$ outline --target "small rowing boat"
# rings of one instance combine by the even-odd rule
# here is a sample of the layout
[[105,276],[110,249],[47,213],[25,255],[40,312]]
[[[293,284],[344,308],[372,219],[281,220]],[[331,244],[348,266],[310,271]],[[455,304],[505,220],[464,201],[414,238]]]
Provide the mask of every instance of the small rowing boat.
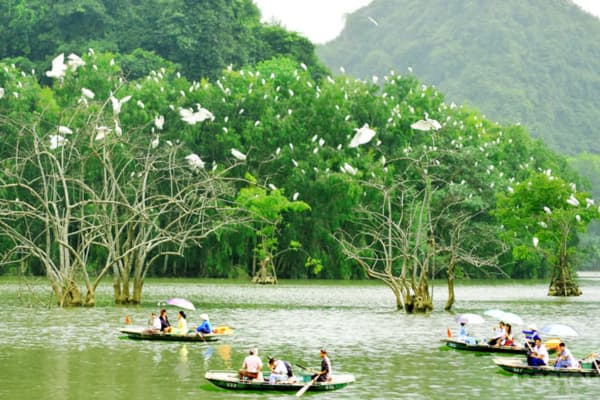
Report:
[[[245,380],[240,380],[237,371],[208,371],[205,375],[206,379],[215,385],[224,389],[237,390],[272,391],[298,391],[311,381],[311,375],[302,375],[294,376],[286,381],[280,382],[273,384],[269,384],[269,373],[264,373],[263,379]],[[355,381],[353,374],[332,374],[330,380],[326,382],[315,382],[307,388],[310,391],[327,391],[340,389]]]
[[593,367],[591,363],[582,363],[581,367],[577,368],[555,368],[551,366],[529,366],[526,361],[526,360],[513,358],[499,357],[493,359],[495,364],[504,370],[513,373],[523,375],[548,375],[569,376],[600,377],[598,370]]
[[156,333],[146,328],[124,328],[119,331],[125,334],[129,339],[142,340],[182,341],[191,342],[213,342],[232,335],[233,331],[231,328],[227,329],[215,330],[215,333],[207,334],[197,333],[192,331],[185,334],[172,334],[160,332]]
[[459,350],[473,351],[477,352],[500,353],[525,354],[527,353],[527,349],[522,346],[491,346],[486,343],[478,342],[467,342],[463,340],[452,338],[448,338],[446,339],[442,339],[442,342],[445,342],[448,347]]

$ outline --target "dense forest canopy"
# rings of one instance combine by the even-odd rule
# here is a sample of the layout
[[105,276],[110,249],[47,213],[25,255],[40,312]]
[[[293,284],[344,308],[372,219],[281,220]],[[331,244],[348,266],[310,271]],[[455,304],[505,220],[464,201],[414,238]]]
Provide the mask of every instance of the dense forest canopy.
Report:
[[[5,59],[0,65],[0,133],[4,142],[0,178],[0,237],[2,272],[43,273],[52,278],[58,302],[93,304],[93,293],[102,276],[112,275],[116,302],[139,302],[145,276],[248,277],[268,268],[281,278],[361,278],[378,274],[420,276],[418,285],[427,292],[427,278],[472,276],[554,277],[556,250],[566,246],[571,251],[563,257],[565,269],[575,265],[576,233],[595,217],[584,183],[563,158],[529,135],[523,125],[494,123],[475,109],[446,101],[440,89],[420,82],[415,75],[393,72],[366,80],[330,75],[315,57],[312,43],[277,26],[263,26],[251,1],[212,1],[198,2],[160,1],[151,3],[71,2],[57,4],[0,2],[0,7],[16,19],[6,19],[2,36],[22,35],[27,40],[2,43]],[[548,203],[567,220],[563,236],[543,235],[530,224],[546,223],[541,206]],[[518,196],[537,183],[540,173],[562,183],[552,195],[541,190],[532,206]],[[504,209],[533,206],[540,213],[526,226]],[[374,216],[389,226],[387,244],[366,234]],[[410,282],[398,306],[428,310],[430,303],[410,304]],[[577,207],[565,201],[578,197]]]
[[584,12],[569,0],[513,0],[499,1],[453,0],[375,0],[368,6],[348,15],[344,31],[334,40],[318,48],[317,53],[333,71],[343,66],[348,74],[363,78],[386,75],[390,69],[412,68],[422,81],[438,86],[451,101],[476,107],[493,120],[508,123],[522,122],[535,137],[542,138],[553,150],[572,155],[581,152],[600,154],[600,143],[597,139],[600,116],[600,20]]

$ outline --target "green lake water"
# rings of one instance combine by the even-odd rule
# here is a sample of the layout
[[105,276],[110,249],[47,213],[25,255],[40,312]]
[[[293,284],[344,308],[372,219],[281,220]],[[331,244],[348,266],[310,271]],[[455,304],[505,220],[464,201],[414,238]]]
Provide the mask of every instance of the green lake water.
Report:
[[[396,310],[392,293],[388,288],[374,282],[351,283],[343,282],[283,282],[276,286],[260,286],[222,281],[150,281],[144,287],[144,303],[136,307],[115,307],[110,304],[111,288],[109,283],[99,289],[100,304],[92,309],[70,309],[46,308],[51,294],[46,286],[36,283],[33,296],[27,287],[15,280],[0,280],[0,300],[5,313],[0,329],[0,399],[204,399],[292,399],[295,393],[255,393],[229,391],[215,387],[203,378],[207,370],[238,369],[249,348],[257,346],[264,362],[269,354],[302,365],[319,366],[318,349],[328,348],[334,371],[353,373],[357,382],[339,391],[305,394],[304,398],[333,399],[533,399],[591,399],[600,397],[600,378],[574,378],[517,376],[502,371],[492,363],[493,355],[462,352],[445,348],[440,341],[445,335],[447,326],[457,331],[456,315],[465,312],[483,314],[486,309],[497,308],[516,313],[527,322],[534,322],[540,327],[548,323],[564,323],[576,329],[580,336],[565,340],[577,358],[600,349],[600,273],[580,274],[580,284],[584,293],[581,297],[565,299],[546,297],[547,283],[520,283],[500,281],[461,283],[456,290],[457,300],[453,314],[442,310],[447,295],[443,283],[437,283],[434,292],[435,310],[427,315],[407,315]],[[192,301],[198,310],[188,312],[188,324],[196,325],[202,312],[208,313],[214,325],[225,324],[235,327],[235,336],[215,344],[135,341],[122,338],[119,331],[127,314],[133,321],[133,325],[145,325],[150,312],[158,309],[157,303],[170,297],[183,297]],[[486,323],[469,327],[475,337],[488,337],[496,321],[486,316]],[[172,323],[178,309],[168,308]],[[514,331],[519,332],[525,326],[516,326]]]

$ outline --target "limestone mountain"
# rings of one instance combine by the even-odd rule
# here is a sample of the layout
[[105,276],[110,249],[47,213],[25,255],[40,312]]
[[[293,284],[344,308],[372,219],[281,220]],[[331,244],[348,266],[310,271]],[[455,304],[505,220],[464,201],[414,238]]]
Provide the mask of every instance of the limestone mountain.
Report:
[[434,85],[446,94],[447,102],[463,103],[478,109],[491,119],[504,123],[519,122],[526,126],[534,137],[542,138],[553,149],[572,155],[584,151],[599,154],[598,126],[600,122],[600,19],[588,14],[568,0],[375,0],[369,5],[347,16],[346,27],[336,39],[317,48],[318,56],[335,72],[343,65],[347,74],[367,79],[387,74],[391,68],[406,75],[408,67],[423,82]]

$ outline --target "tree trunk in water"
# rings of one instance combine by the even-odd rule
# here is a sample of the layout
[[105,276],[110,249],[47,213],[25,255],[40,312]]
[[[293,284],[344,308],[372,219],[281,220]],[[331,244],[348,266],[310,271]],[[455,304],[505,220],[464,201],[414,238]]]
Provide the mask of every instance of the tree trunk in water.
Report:
[[270,256],[260,261],[259,269],[256,275],[252,279],[252,283],[263,284],[277,284],[276,276],[270,275],[268,270],[268,266],[271,265]]
[[574,280],[568,268],[557,266],[558,272],[554,274],[549,287],[548,296],[566,297],[573,296],[580,296],[582,293],[582,291]]
[[447,282],[448,286],[448,298],[446,304],[444,308],[446,311],[450,311],[455,301],[454,284],[454,276],[453,271],[448,270],[448,278]]
[[131,303],[138,304],[142,303],[141,302],[142,293],[143,285],[143,280],[139,279],[134,279],[133,288],[133,296],[131,300]]
[[85,296],[85,301],[84,306],[87,307],[94,307],[95,305],[95,290],[92,288],[88,288],[88,289]]
[[64,288],[59,304],[60,306],[65,307],[82,306],[82,300],[81,293],[79,289],[74,282],[70,282],[65,284],[68,285]]

